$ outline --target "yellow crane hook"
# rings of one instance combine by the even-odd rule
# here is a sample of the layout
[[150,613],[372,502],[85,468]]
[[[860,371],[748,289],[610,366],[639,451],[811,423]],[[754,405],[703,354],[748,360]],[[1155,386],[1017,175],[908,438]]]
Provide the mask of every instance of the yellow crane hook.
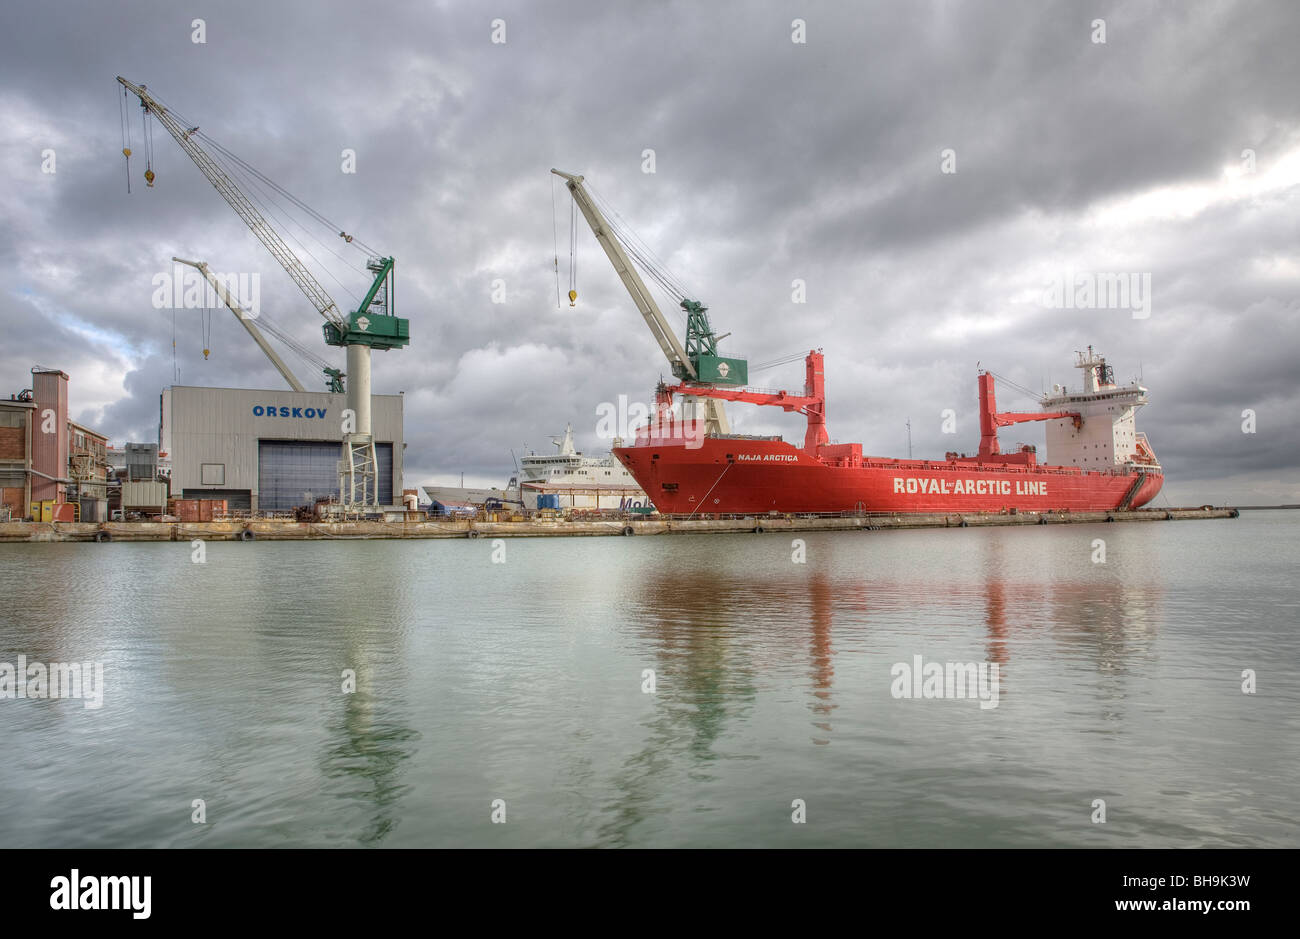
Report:
[[576,302],[577,294],[576,290],[570,290],[568,294],[570,302],[570,307],[576,307]]

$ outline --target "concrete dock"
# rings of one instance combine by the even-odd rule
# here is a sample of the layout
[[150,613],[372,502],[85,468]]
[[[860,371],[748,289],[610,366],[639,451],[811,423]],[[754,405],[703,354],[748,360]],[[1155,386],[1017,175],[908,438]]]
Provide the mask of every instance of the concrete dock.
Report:
[[656,516],[607,519],[532,519],[520,521],[435,520],[398,522],[363,521],[301,522],[275,519],[223,520],[208,522],[130,522],[92,523],[56,522],[0,522],[0,542],[35,542],[230,541],[251,541],[539,537],[628,536],[721,533],[768,533],[970,527],[1167,521],[1236,518],[1239,510],[1228,507],[1203,507],[1101,512],[997,513],[932,515],[912,514],[821,516],[742,516],[690,518]]

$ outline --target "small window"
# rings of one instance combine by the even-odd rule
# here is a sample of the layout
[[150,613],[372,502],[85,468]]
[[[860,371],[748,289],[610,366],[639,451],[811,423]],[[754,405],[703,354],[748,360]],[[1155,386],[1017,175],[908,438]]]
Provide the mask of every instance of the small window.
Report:
[[225,485],[225,464],[203,463],[201,466],[201,475],[200,484],[206,486],[221,486]]
[[663,491],[674,492],[678,490],[678,483],[662,483],[661,485]]

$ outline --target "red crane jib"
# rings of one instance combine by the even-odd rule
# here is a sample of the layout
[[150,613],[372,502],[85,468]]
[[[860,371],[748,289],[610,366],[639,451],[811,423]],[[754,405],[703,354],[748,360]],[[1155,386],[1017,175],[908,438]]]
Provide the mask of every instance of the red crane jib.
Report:
[[1008,463],[1020,457],[1032,465],[1032,453],[1024,451],[1018,454],[1002,455],[997,438],[997,428],[1018,423],[1065,418],[1073,419],[1076,429],[1082,425],[1081,413],[1064,411],[1031,413],[997,412],[993,376],[990,372],[982,372],[978,378],[981,437],[978,459],[984,461],[995,460]]
[[819,449],[828,444],[829,438],[825,428],[825,403],[824,354],[818,350],[811,350],[806,357],[806,379],[805,394],[793,395],[785,391],[750,391],[720,388],[683,382],[673,386],[664,386],[659,389],[658,396],[661,407],[665,401],[671,403],[674,394],[778,407],[788,412],[798,412],[806,415],[807,423],[804,451],[817,457]]
[[[830,446],[825,426],[825,394],[823,354],[813,349],[806,358],[807,378],[804,395],[795,395],[785,391],[760,391],[725,388],[682,382],[672,386],[660,384],[656,397],[661,411],[670,405],[675,395],[702,397],[767,406],[781,407],[784,411],[804,413],[808,422],[804,447],[805,452],[824,461],[847,465],[861,463],[861,444]],[[945,458],[954,462],[988,462],[1033,465],[1037,462],[1032,448],[1027,447],[1016,453],[1002,454],[997,439],[997,428],[1024,422],[1071,418],[1078,429],[1083,420],[1079,412],[997,412],[993,376],[985,371],[979,375],[981,441],[978,455],[974,457],[949,453]]]

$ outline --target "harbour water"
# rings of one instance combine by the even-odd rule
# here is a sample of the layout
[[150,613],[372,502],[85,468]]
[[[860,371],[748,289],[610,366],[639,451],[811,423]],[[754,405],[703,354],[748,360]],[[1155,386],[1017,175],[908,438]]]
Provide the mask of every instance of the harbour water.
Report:
[[[1296,769],[1300,764],[1299,512],[1247,511],[1237,520],[979,529],[592,539],[207,543],[199,564],[189,543],[0,544],[0,662],[103,663],[103,702],[0,697],[0,843],[8,847],[457,846],[1127,846],[1298,846]],[[921,662],[998,665],[997,699],[898,697],[897,666]],[[1255,693],[1243,693],[1243,671],[1254,670]]]

